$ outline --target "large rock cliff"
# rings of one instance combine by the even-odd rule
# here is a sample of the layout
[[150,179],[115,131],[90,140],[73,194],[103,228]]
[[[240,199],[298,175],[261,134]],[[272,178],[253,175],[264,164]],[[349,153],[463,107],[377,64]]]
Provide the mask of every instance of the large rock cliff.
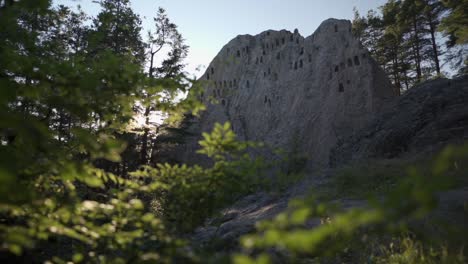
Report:
[[[303,196],[312,188],[320,188],[333,177],[337,167],[353,162],[362,163],[374,159],[397,159],[407,155],[434,153],[448,144],[463,144],[468,138],[468,77],[432,80],[416,86],[399,97],[385,74],[352,34],[350,21],[330,19],[323,22],[313,35],[303,39],[298,32],[276,31],[267,31],[255,36],[238,36],[227,44],[213,60],[202,77],[205,89],[202,97],[208,108],[200,118],[195,119],[190,131],[196,135],[188,140],[185,152],[185,162],[203,162],[200,156],[194,155],[201,132],[210,131],[215,122],[230,121],[240,139],[259,141],[288,150],[295,147],[309,156],[310,166],[328,167],[328,170],[314,170],[307,173],[308,177],[290,188],[278,197],[273,194],[260,192],[245,197],[221,212],[221,217],[210,219],[193,233],[192,239],[197,246],[221,240],[219,251],[235,248],[238,244],[238,237],[253,230],[256,222],[271,218],[286,208],[289,199]],[[442,205],[436,212],[452,216],[452,212],[443,206],[449,204],[459,206],[465,201],[468,190],[464,188],[441,194],[439,198]],[[344,208],[367,206],[366,201],[341,197],[336,201]],[[320,224],[319,219],[311,222],[309,228]],[[465,218],[456,216],[462,223]]]
[[[328,163],[330,149],[341,139],[348,137],[363,127],[372,114],[378,112],[384,102],[397,95],[389,80],[359,41],[351,32],[351,24],[348,20],[327,19],[311,36],[304,38],[297,32],[267,30],[256,36],[246,35],[238,36],[225,45],[211,63],[202,77],[204,88],[202,99],[207,105],[207,109],[197,121],[192,131],[199,135],[202,131],[210,131],[215,122],[230,121],[239,139],[265,142],[271,146],[291,150],[295,142],[300,142],[298,151],[306,154],[310,161],[309,165],[324,165]],[[198,160],[194,152],[197,147],[198,138],[193,138],[188,144],[185,158],[186,162]]]

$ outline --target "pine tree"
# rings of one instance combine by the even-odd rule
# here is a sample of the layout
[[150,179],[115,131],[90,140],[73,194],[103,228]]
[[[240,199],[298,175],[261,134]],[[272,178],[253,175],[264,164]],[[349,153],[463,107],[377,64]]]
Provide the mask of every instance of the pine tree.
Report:
[[134,62],[142,64],[144,63],[144,53],[145,45],[141,37],[140,33],[142,29],[141,24],[141,20],[139,16],[132,11],[129,0],[102,0],[100,3],[102,10],[93,21],[93,29],[90,35],[91,55],[93,55],[110,50],[115,55],[129,55],[133,57]]
[[367,22],[366,18],[360,15],[359,12],[355,6],[353,9],[353,14],[354,14],[352,22],[352,29],[353,35],[359,39],[361,43],[364,42],[365,31],[366,31],[368,24],[367,26]]
[[442,18],[441,24],[439,30],[445,33],[449,37],[449,41],[448,43],[449,47],[453,47],[455,45],[462,45],[468,43],[468,30],[466,25],[468,24],[468,12],[467,14],[468,6],[468,2],[465,0],[442,0],[443,5],[449,10],[449,14]]
[[440,56],[445,53],[438,44],[437,32],[441,18],[446,10],[439,1],[433,0],[391,0],[379,7],[380,13],[370,10],[366,17],[361,17],[355,9],[353,24],[353,32],[369,50],[373,56],[389,75],[399,90],[406,89],[423,80],[441,74],[441,65]]
[[402,2],[401,12],[399,14],[399,23],[402,28],[407,32],[407,37],[406,39],[412,51],[412,55],[415,67],[416,77],[416,82],[421,82],[423,77],[422,70],[422,65],[424,57],[424,52],[425,42],[423,30],[422,15],[421,17],[423,7],[415,0],[406,0]]
[[458,70],[459,74],[468,74],[468,49],[466,44],[468,44],[468,30],[466,25],[468,24],[468,1],[464,0],[443,0],[442,2],[444,6],[449,12],[442,19],[438,31],[441,31],[448,40],[446,42],[446,46],[448,50],[448,54],[446,54],[446,59],[451,65],[453,69]]
[[421,0],[420,6],[421,4],[423,7],[423,20],[426,25],[426,30],[430,35],[430,39],[432,51],[429,54],[434,63],[437,76],[441,75],[440,62],[439,58],[442,54],[439,45],[438,46],[437,41],[436,34],[438,25],[439,26],[442,13],[445,11],[444,7],[439,0]]
[[367,47],[370,52],[379,63],[379,64],[384,65],[382,51],[380,50],[378,42],[384,33],[384,27],[382,19],[380,15],[374,10],[370,10],[367,14],[366,21],[367,19],[367,29],[365,32],[363,40],[363,44]]
[[[171,82],[172,85],[162,84],[167,87],[173,87],[182,88],[186,85],[182,83],[185,78],[183,71],[184,66],[183,61],[187,55],[188,47],[185,43],[175,24],[171,22],[165,10],[160,7],[154,19],[155,27],[155,33],[148,32],[148,42],[149,66],[148,75],[150,79],[155,80],[160,79],[164,82]],[[158,104],[162,106],[166,105],[177,93],[178,89],[172,90],[164,90],[165,94],[161,96],[161,90],[159,85],[145,88],[141,108],[142,115],[145,121],[141,143],[140,160],[142,164],[147,164],[149,160],[148,156],[151,151],[149,149],[150,139],[157,134],[157,131],[151,131],[150,117],[154,114]],[[170,49],[168,53],[162,61],[160,66],[155,65],[156,56],[166,48]]]
[[385,28],[384,33],[379,42],[380,49],[383,50],[387,71],[393,78],[393,83],[396,87],[398,94],[402,88],[402,82],[406,79],[405,72],[401,70],[404,67],[405,59],[402,55],[404,54],[402,49],[403,37],[404,32],[397,22],[396,18],[401,8],[401,1],[390,1],[381,7],[382,17],[382,21]]

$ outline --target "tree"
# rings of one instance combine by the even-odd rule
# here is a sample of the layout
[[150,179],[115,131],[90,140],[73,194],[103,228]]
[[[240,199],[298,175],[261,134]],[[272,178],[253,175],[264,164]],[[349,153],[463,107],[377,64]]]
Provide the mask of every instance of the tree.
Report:
[[[150,118],[156,110],[158,103],[162,108],[171,107],[168,103],[173,99],[177,92],[183,90],[186,86],[185,77],[183,73],[184,66],[183,61],[187,55],[188,47],[184,42],[182,35],[177,31],[177,26],[170,21],[164,9],[160,7],[154,19],[155,27],[155,32],[148,32],[148,43],[149,65],[148,75],[150,79],[161,78],[163,79],[163,83],[156,81],[159,85],[154,85],[146,88],[143,93],[143,97],[140,108],[143,117],[145,121],[141,143],[140,159],[141,164],[145,164],[149,161],[148,156],[150,152],[148,148],[151,130]],[[156,55],[166,48],[170,48],[168,54],[162,61],[161,65],[158,68],[155,64]],[[161,85],[168,87],[178,87],[174,90],[161,90]],[[172,82],[171,86],[164,82]]]
[[432,51],[430,54],[435,66],[436,74],[439,75],[441,74],[440,64],[439,57],[441,55],[440,48],[437,43],[436,37],[437,27],[439,27],[441,14],[444,12],[444,7],[439,0],[421,0],[420,6],[421,4],[423,7],[423,15],[424,13],[423,19],[427,26],[427,30],[430,35],[430,39],[432,47]]
[[177,78],[182,72],[185,66],[182,61],[186,58],[188,51],[188,47],[185,42],[181,34],[177,32],[175,32],[173,37],[171,43],[170,42],[171,49],[167,55],[169,56],[162,62],[160,67],[157,68],[158,75],[164,78]]
[[141,20],[137,14],[135,14],[131,8],[129,0],[103,0],[98,3],[100,3],[102,10],[93,21],[93,29],[90,35],[91,55],[95,55],[108,50],[112,51],[116,55],[129,55],[134,58],[131,60],[142,65],[144,61],[144,50],[145,46],[140,34],[142,29],[141,24]]
[[[370,10],[366,17],[361,17],[358,12],[354,9],[353,31],[376,60],[391,77],[393,83],[401,90],[410,88],[413,84],[432,77],[442,75],[442,69],[441,55],[445,55],[445,61],[452,62],[456,65],[460,65],[466,57],[462,52],[467,49],[462,45],[454,46],[447,45],[448,49],[442,49],[438,43],[441,39],[436,33],[445,27],[443,21],[450,21],[449,17],[453,14],[458,14],[450,32],[462,32],[463,17],[462,7],[462,1],[446,1],[445,5],[435,0],[389,0],[379,8],[380,12]],[[455,40],[455,33],[450,34],[448,30],[442,30],[449,40]]]
[[406,40],[408,43],[412,51],[412,57],[414,62],[416,75],[416,81],[421,82],[423,77],[422,74],[422,65],[424,58],[424,49],[427,44],[427,42],[424,37],[423,30],[424,32],[422,21],[422,6],[415,0],[406,0],[402,2],[401,11],[398,16],[400,26],[407,32],[407,36]]
[[441,20],[441,24],[439,30],[445,33],[449,38],[448,46],[468,44],[468,31],[466,27],[468,23],[468,15],[466,11],[468,8],[468,2],[465,0],[442,0],[443,5],[449,10],[449,13]]
[[405,54],[402,48],[403,38],[404,33],[402,27],[397,22],[396,18],[399,12],[401,12],[401,1],[390,1],[381,7],[382,17],[382,22],[385,28],[384,32],[381,38],[378,42],[380,48],[384,54],[385,61],[384,62],[387,66],[387,71],[393,78],[393,82],[396,87],[398,93],[400,93],[402,86],[402,82],[407,80],[406,72],[402,69],[405,67]]
[[459,74],[464,74],[468,73],[468,53],[467,49],[468,39],[468,31],[466,26],[468,23],[468,15],[466,11],[468,8],[468,2],[464,0],[445,0],[441,2],[449,12],[442,18],[439,29],[448,39],[446,45],[449,50],[447,56],[447,61],[451,62],[453,69],[459,69]]
[[354,14],[352,22],[352,29],[353,35],[357,37],[362,43],[363,41],[363,37],[367,28],[367,21],[365,17],[362,17],[356,7],[353,7],[353,14]]
[[382,56],[381,51],[378,46],[378,41],[382,36],[384,32],[384,27],[382,19],[377,12],[373,10],[369,10],[366,17],[367,25],[367,29],[364,34],[363,41],[363,45],[366,46],[371,53],[374,57],[381,65],[385,63],[382,62],[383,59]]
[[[174,252],[180,244],[179,240],[168,233],[157,217],[151,213],[142,198],[161,186],[156,183],[149,184],[148,177],[130,177],[124,169],[119,175],[99,167],[103,160],[119,164],[126,144],[119,135],[125,131],[134,115],[133,107],[143,87],[154,85],[155,80],[149,80],[144,72],[141,60],[135,58],[139,51],[139,35],[133,35],[135,41],[114,42],[124,38],[120,34],[128,30],[123,14],[132,14],[131,10],[126,10],[125,1],[103,1],[105,15],[101,14],[89,36],[82,13],[74,13],[65,7],[52,8],[50,0],[25,0],[21,1],[0,1],[0,127],[0,238],[1,242],[0,259],[14,263],[47,262],[81,262],[122,263],[154,260],[167,263],[175,259]],[[171,85],[176,82],[165,81],[164,89],[175,90]],[[190,92],[186,106],[196,106]],[[120,9],[118,18],[112,17],[114,5]],[[137,31],[129,30],[130,36]],[[172,102],[174,110],[178,106]]]
[[399,11],[401,3],[398,1],[391,1],[380,8],[381,16],[375,10],[370,10],[366,17],[361,17],[355,8],[354,12],[353,29],[355,34],[369,51],[383,69],[392,77],[392,81],[399,93],[403,82],[407,84],[408,80],[406,72],[404,70],[407,65],[406,57],[402,46],[403,38],[403,33],[401,28],[396,22],[396,15]]

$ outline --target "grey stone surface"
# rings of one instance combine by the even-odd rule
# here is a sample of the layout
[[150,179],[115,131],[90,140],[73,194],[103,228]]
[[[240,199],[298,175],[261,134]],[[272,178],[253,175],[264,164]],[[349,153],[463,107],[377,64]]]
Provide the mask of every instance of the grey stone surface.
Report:
[[[301,142],[299,151],[307,154],[311,165],[323,166],[327,164],[330,149],[341,139],[352,135],[366,124],[372,114],[379,111],[383,103],[397,95],[385,74],[358,41],[351,33],[351,24],[348,20],[327,19],[311,36],[304,38],[298,32],[278,31],[269,30],[255,36],[245,35],[238,36],[225,45],[211,63],[202,77],[205,89],[202,99],[207,103],[207,109],[195,125],[192,131],[199,135],[204,131],[210,131],[215,122],[230,121],[239,139],[265,142],[274,147],[279,147],[287,151],[291,149],[294,141]],[[194,137],[186,146],[183,161],[191,163],[200,159],[193,153],[197,148],[199,137]],[[210,98],[215,99],[218,103],[210,103]]]
[[211,243],[215,240],[222,241],[223,250],[227,249],[231,250],[238,245],[238,238],[243,235],[255,230],[255,223],[263,220],[270,219],[287,208],[288,197],[275,197],[267,193],[261,192],[244,197],[233,205],[222,211],[220,217],[208,219],[205,225],[195,230],[190,239],[196,242],[197,246],[202,246]]
[[405,153],[436,152],[448,144],[460,144],[468,140],[468,75],[455,79],[439,79],[426,82],[414,87],[406,93],[385,106],[367,125],[354,135],[338,143],[333,149],[330,156],[330,166],[341,166],[345,163],[356,162],[370,158],[393,158]]

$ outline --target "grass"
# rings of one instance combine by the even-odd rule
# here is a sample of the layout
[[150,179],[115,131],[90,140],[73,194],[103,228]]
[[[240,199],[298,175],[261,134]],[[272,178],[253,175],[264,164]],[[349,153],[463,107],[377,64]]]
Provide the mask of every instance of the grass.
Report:
[[397,239],[394,239],[390,242],[386,244],[381,244],[377,246],[377,254],[371,256],[372,263],[381,264],[459,264],[466,263],[467,259],[463,252],[463,248],[459,248],[451,249],[445,245],[431,245],[428,243],[423,243],[408,236]]
[[370,160],[365,163],[355,164],[351,164],[341,168],[336,169],[332,174],[328,182],[318,190],[318,196],[320,200],[330,200],[342,198],[363,199],[373,196],[380,196],[385,194],[407,173],[407,169],[411,161],[392,159],[394,160]]
[[[365,199],[371,197],[382,197],[395,187],[400,180],[405,178],[408,174],[410,169],[415,168],[424,175],[429,175],[436,162],[437,155],[431,154],[427,154],[414,157],[409,156],[392,159],[372,159],[365,162],[355,163],[336,169],[332,174],[329,181],[316,191],[320,200],[330,200],[343,198],[356,199]],[[445,176],[454,180],[453,185],[458,188],[468,186],[468,165],[465,160],[461,159],[453,161],[453,167],[456,168],[448,171]]]

